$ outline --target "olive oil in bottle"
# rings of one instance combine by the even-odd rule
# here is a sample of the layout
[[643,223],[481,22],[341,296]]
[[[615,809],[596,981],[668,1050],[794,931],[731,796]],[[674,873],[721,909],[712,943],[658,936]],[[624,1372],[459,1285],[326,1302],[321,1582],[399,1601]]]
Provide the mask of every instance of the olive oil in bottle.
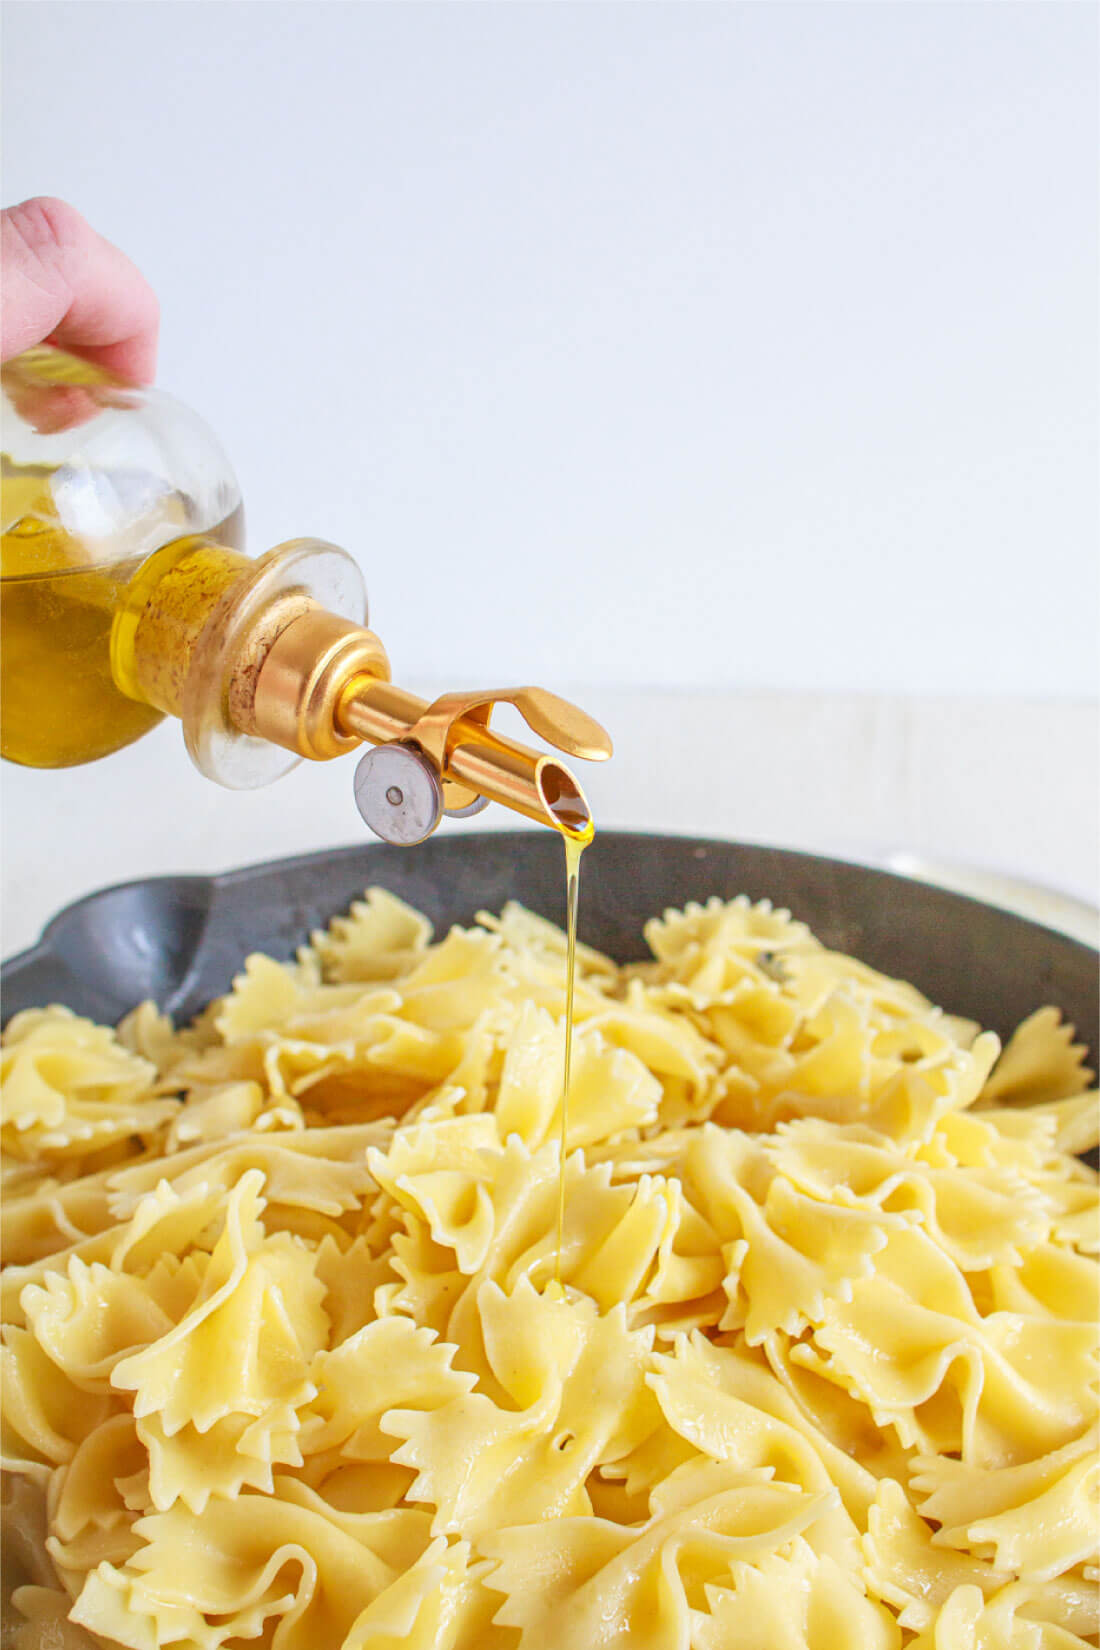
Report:
[[161,719],[162,712],[123,693],[110,667],[113,619],[133,574],[151,554],[181,536],[201,533],[233,548],[243,541],[239,486],[215,438],[197,416],[162,392],[128,386],[103,369],[45,345],[3,364],[3,451],[0,457],[0,755],[30,767],[61,767],[95,760],[138,739]]
[[[162,719],[162,712],[125,694],[116,683],[111,666],[111,627],[127,586],[146,557],[141,553],[89,564],[83,544],[50,516],[48,477],[15,469],[5,462],[3,478],[4,524],[0,561],[0,753],[6,759],[28,766],[54,768],[92,761],[134,742]],[[232,517],[216,525],[208,536],[228,547],[241,543],[241,513],[239,507]]]

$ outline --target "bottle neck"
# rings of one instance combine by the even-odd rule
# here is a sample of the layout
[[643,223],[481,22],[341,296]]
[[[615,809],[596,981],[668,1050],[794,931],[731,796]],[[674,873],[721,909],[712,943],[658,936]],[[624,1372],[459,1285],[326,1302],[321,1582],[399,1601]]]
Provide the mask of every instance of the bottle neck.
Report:
[[183,716],[184,689],[204,631],[232,606],[233,594],[252,564],[246,556],[199,535],[173,541],[151,556],[132,578],[111,629],[111,668],[116,684],[130,697],[176,717]]
[[[271,731],[258,725],[256,683],[277,639],[304,614],[325,610],[357,630],[365,616],[365,594],[360,570],[343,550],[319,540],[293,540],[253,560],[205,535],[178,539],[150,557],[132,578],[112,621],[111,670],[118,687],[130,697],[181,720],[188,750],[201,773],[230,788],[252,788],[277,778],[303,756],[333,756],[354,748],[358,740],[332,732],[325,749],[304,746],[300,738],[273,739]],[[375,641],[376,667],[389,674],[384,652]]]

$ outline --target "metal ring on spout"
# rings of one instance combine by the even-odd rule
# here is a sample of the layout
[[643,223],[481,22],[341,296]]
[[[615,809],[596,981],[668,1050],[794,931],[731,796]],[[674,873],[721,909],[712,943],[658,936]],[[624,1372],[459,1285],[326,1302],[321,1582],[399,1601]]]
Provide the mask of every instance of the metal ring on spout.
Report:
[[461,807],[444,807],[444,817],[456,819],[470,818],[479,814],[489,806],[489,799],[484,796],[477,796],[473,802]]

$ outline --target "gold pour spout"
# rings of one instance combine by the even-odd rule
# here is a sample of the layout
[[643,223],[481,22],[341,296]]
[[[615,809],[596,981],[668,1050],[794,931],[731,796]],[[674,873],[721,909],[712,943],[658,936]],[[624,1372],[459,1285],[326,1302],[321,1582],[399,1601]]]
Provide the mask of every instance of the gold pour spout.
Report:
[[431,703],[391,683],[385,651],[372,632],[316,607],[294,616],[267,649],[255,679],[250,704],[237,723],[261,738],[317,759],[337,755],[365,739],[375,747],[363,756],[356,771],[355,796],[363,819],[383,839],[408,845],[426,838],[444,815],[465,817],[494,802],[573,837],[588,837],[592,828],[591,814],[581,786],[565,763],[496,732],[489,723],[496,704],[513,704],[534,733],[568,757],[602,761],[611,755],[611,741],[604,729],[581,709],[547,690],[535,687],[446,694]]

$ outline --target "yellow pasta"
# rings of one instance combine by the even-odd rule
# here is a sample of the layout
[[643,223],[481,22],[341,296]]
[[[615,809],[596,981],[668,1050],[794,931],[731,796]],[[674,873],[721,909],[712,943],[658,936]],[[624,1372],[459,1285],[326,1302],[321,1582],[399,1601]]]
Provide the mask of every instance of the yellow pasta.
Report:
[[[186,1029],[142,1003],[113,1031],[53,1006],[15,1017],[2,1039],[4,1642],[20,1650],[247,1650],[1065,1650],[1098,1643],[1097,1176],[1074,1156],[1097,1142],[1097,1104],[1070,1028],[1042,1008],[1001,1052],[996,1038],[853,959],[829,952],[786,913],[739,899],[669,912],[648,926],[651,962],[623,967],[579,947],[573,1079],[560,1164],[565,944],[557,928],[513,905],[435,940],[424,917],[375,888],[288,963],[251,956],[228,993]],[[558,1175],[567,1198],[558,1265]]]

